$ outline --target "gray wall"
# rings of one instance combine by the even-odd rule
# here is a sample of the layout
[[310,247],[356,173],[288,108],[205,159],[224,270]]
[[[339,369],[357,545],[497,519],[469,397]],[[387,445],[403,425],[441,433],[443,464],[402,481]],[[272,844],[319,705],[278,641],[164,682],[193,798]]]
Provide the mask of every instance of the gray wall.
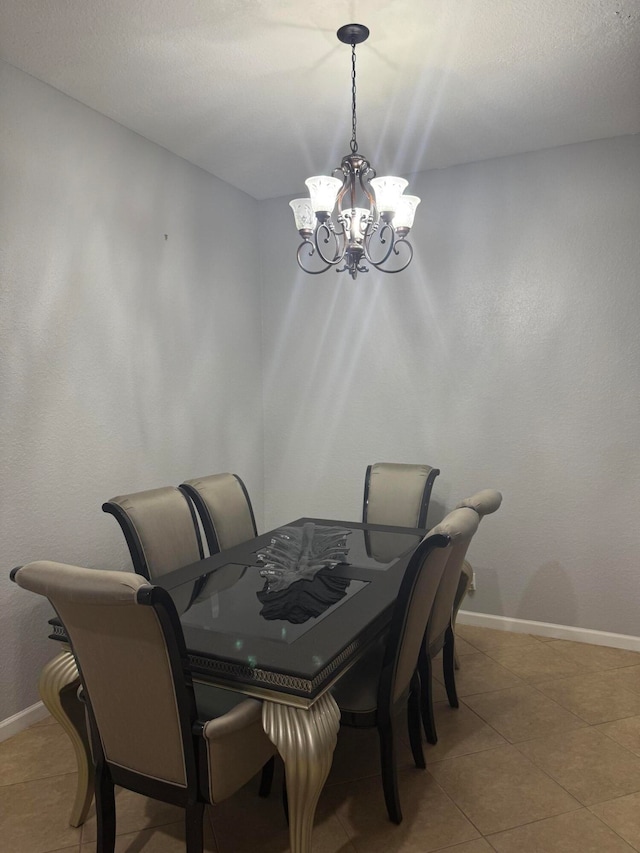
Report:
[[640,481],[638,474],[640,261],[640,137],[606,140],[417,175],[411,185],[423,199],[413,237],[417,255],[410,269],[397,276],[363,275],[354,283],[343,275],[305,276],[295,266],[296,236],[286,198],[258,202],[26,75],[0,63],[0,235],[0,467],[3,492],[0,513],[4,574],[0,573],[0,721],[35,702],[37,672],[54,651],[44,628],[49,607],[9,583],[6,569],[32,559],[45,558],[101,567],[129,567],[128,555],[117,525],[99,510],[105,498],[219,470],[237,470],[247,482],[262,528],[305,514],[359,518],[365,465],[374,460],[426,461],[443,469],[434,491],[431,523],[471,490],[490,485],[504,490],[504,507],[484,524],[470,551],[480,587],[467,607],[480,611],[637,635]]
[[122,535],[113,518],[100,512],[101,502],[116,494],[180,482],[184,478],[225,470],[236,470],[244,477],[261,520],[263,482],[259,270],[255,241],[257,201],[6,64],[0,64],[0,148],[3,157],[0,178],[0,455],[2,571],[0,575],[0,721],[35,702],[37,673],[56,648],[46,637],[49,606],[8,582],[8,569],[39,557],[97,567],[117,568],[130,566]]
[[353,281],[345,275],[304,276],[295,265],[296,234],[286,198],[261,203],[265,379],[265,499],[267,527],[302,514],[358,519],[365,468],[373,460],[427,462],[443,470],[434,487],[432,521],[478,487],[494,486],[505,493],[502,510],[484,522],[469,553],[478,577],[478,591],[464,606],[482,612],[637,635],[640,592],[640,458],[638,452],[640,413],[640,347],[637,327],[640,314],[640,136],[611,139],[425,173],[412,178],[410,190],[423,198],[412,237],[417,256],[409,270],[394,277],[372,272]]

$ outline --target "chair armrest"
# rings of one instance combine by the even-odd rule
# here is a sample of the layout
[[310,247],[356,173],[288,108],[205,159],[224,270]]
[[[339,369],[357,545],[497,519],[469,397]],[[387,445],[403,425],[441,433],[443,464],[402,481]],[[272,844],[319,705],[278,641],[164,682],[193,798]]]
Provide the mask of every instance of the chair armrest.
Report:
[[255,699],[247,698],[219,717],[204,722],[202,726],[202,735],[207,741],[212,742],[226,739],[231,735],[253,726],[257,723],[261,725],[262,717],[262,702]]

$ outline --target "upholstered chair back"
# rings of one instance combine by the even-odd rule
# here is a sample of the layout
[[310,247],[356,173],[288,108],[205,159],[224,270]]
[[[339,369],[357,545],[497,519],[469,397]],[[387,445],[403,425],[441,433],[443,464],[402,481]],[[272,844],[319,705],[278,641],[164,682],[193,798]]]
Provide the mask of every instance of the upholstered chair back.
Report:
[[398,594],[387,646],[388,652],[395,650],[396,658],[392,692],[390,698],[393,705],[407,690],[414,674],[427,623],[442,574],[451,550],[451,544],[447,537],[439,536],[423,540],[414,553],[409,563]]
[[427,647],[443,636],[451,621],[454,601],[463,562],[471,540],[477,529],[479,522],[479,516],[474,510],[465,507],[455,509],[444,518],[442,522],[431,530],[427,538],[436,535],[448,535],[452,543],[447,562],[437,592],[427,632]]
[[[457,508],[471,508],[477,513],[481,522],[485,515],[493,513],[500,507],[502,500],[502,495],[499,491],[492,489],[484,489],[458,503]],[[454,624],[461,605],[473,578],[473,568],[465,558],[462,563],[460,576],[454,600],[453,619]],[[456,669],[458,664],[456,660]]]
[[[177,638],[169,621],[162,624],[157,608],[140,604],[146,593],[166,596],[170,612],[171,602],[164,590],[154,589],[142,576],[129,572],[104,571],[41,561],[23,566],[15,572],[14,579],[19,586],[47,597],[62,620],[76,659],[105,759],[117,767],[183,788],[188,784],[187,759],[191,734],[190,728],[196,716],[193,691],[185,686],[180,656],[186,658],[181,630]],[[196,774],[195,761],[191,753],[191,773]]]
[[199,513],[209,548],[211,554],[233,547],[257,536],[257,531],[250,499],[244,483],[237,475],[230,473],[217,474],[185,481],[180,487],[193,501]]
[[427,465],[392,463],[375,463],[367,468],[364,493],[363,522],[367,523],[419,528],[425,527],[428,508],[433,483],[440,471]]
[[163,487],[115,497],[103,504],[102,510],[115,516],[123,531],[130,552],[134,570],[149,579],[154,580],[169,572],[203,559],[203,549],[193,507],[183,493],[176,487]]

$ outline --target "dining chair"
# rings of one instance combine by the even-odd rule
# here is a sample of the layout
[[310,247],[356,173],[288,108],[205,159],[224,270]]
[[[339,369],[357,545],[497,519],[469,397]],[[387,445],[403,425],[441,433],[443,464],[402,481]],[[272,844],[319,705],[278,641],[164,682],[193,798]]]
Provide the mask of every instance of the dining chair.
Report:
[[[124,534],[134,571],[152,581],[173,570],[203,558],[203,550],[193,508],[178,489],[170,486],[116,497],[102,505],[102,509],[115,517]],[[54,715],[64,696],[66,714],[78,719],[77,730],[67,729],[73,744],[86,743],[88,737],[84,712],[77,701],[76,691],[79,675],[73,657],[64,650],[49,666],[64,669],[66,676],[64,687],[53,697],[48,695],[44,702]],[[78,788],[71,818],[72,826],[83,823],[93,797],[93,783],[90,774],[88,748],[81,749],[76,745],[76,755],[78,763]],[[263,779],[262,796],[267,796],[270,790],[269,776],[273,771],[267,767]]]
[[[496,490],[486,489],[478,492],[469,498],[463,500],[456,506],[461,507],[467,506],[473,508],[479,515],[481,520],[485,515],[493,513],[500,507],[502,500],[502,494]],[[462,564],[460,577],[454,601],[452,625],[455,633],[455,626],[457,615],[463,600],[469,590],[473,577],[473,569],[470,563],[465,559]],[[454,659],[455,668],[459,670],[459,658],[456,652]]]
[[394,607],[389,631],[379,639],[376,645],[339,679],[332,692],[341,712],[341,725],[362,727],[377,727],[379,737],[381,770],[384,798],[390,821],[399,824],[402,820],[398,788],[393,725],[395,713],[408,697],[407,716],[410,743],[415,764],[420,768],[425,768],[421,739],[420,690],[418,660],[432,608],[445,566],[453,549],[470,539],[477,526],[477,514],[465,508],[451,514],[419,544],[409,561],[402,580]]
[[420,464],[386,463],[375,463],[367,467],[364,487],[363,522],[367,523],[419,528],[425,528],[430,498],[434,480],[440,473],[439,469]]
[[102,505],[102,510],[114,516],[123,531],[135,572],[152,581],[169,572],[203,559],[204,553],[196,517],[192,504],[178,488],[170,486],[114,497]]
[[98,853],[114,853],[116,824],[114,784],[185,809],[186,853],[203,853],[203,807],[228,798],[256,774],[276,750],[263,731],[260,702],[223,689],[210,688],[203,693],[193,684],[185,643],[177,612],[168,593],[135,573],[81,568],[42,560],[12,570],[11,577],[18,585],[48,598],[64,625],[81,676],[82,696],[88,717],[95,772]]
[[[123,532],[131,555],[134,571],[152,581],[169,572],[203,559],[204,555],[201,538],[193,504],[182,489],[171,486],[115,497],[103,504],[102,509],[116,518]],[[192,592],[190,604],[206,593],[205,587],[221,589],[235,580],[215,573],[202,581]],[[274,760],[270,759],[263,769],[260,796],[267,797],[270,793],[275,766]],[[209,685],[202,685],[201,692],[211,689]]]
[[[465,569],[465,557],[471,540],[469,538],[452,549],[440,583],[427,629],[425,640],[419,659],[420,679],[422,692],[421,705],[423,724],[427,741],[432,744],[438,743],[433,708],[432,679],[432,660],[442,650],[443,677],[448,700],[451,707],[455,708],[459,707],[455,681],[455,618],[457,614],[456,600],[459,593],[462,576],[467,576],[469,569]],[[502,498],[501,494],[495,490],[488,489],[460,502],[452,514],[466,509],[476,515],[478,525],[484,515],[495,511],[499,508]],[[439,530],[437,525],[432,532]]]
[[188,480],[179,485],[179,489],[192,500],[198,511],[206,538],[210,554],[214,554],[242,543],[257,536],[257,530],[250,498],[244,483],[237,475],[230,473],[221,473]]

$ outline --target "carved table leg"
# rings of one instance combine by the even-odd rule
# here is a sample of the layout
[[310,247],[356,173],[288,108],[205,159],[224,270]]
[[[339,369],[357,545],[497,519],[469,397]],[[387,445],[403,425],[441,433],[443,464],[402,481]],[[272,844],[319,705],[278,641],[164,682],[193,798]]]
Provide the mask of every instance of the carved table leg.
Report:
[[321,791],[330,769],[339,727],[340,712],[331,694],[327,693],[322,696],[308,709],[301,709],[264,701],[262,714],[264,729],[270,739],[276,746],[284,762],[288,797],[290,848],[291,853],[310,853],[313,823],[316,807]]
[[38,688],[42,701],[51,714],[60,724],[70,739],[75,752],[78,771],[76,794],[69,821],[72,826],[78,826],[84,823],[92,801],[94,790],[92,759],[88,739],[83,705],[77,697],[77,692],[80,682],[78,671],[72,653],[66,650],[58,655],[43,668],[39,679]]

